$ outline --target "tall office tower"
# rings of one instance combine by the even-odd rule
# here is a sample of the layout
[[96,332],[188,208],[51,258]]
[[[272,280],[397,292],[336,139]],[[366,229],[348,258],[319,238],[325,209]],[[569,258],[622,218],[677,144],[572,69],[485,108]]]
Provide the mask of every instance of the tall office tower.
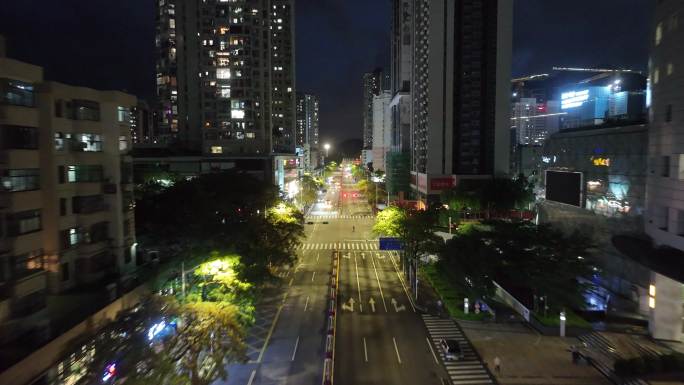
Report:
[[366,73],[363,76],[363,104],[362,109],[363,123],[363,148],[366,150],[371,150],[373,143],[373,97],[379,95],[382,89],[384,78],[382,70],[378,68],[372,72]]
[[653,270],[650,277],[649,300],[650,313],[649,328],[653,337],[667,340],[678,341],[682,340],[682,294],[684,279],[681,269],[676,268],[684,258],[684,167],[684,88],[684,33],[684,3],[680,1],[657,1],[655,5],[655,16],[650,65],[649,71],[652,96],[649,133],[649,159],[646,198],[646,231],[653,239],[655,244],[669,247],[643,255]]
[[293,0],[158,0],[156,10],[157,38],[157,107],[160,111],[159,141],[178,142],[181,146],[207,154],[238,155],[266,155],[276,153],[292,153],[294,149],[295,103],[294,80],[294,17]]
[[43,68],[4,57],[0,54],[0,174],[2,185],[0,195],[0,293],[0,343],[20,337],[33,328],[37,328],[36,338],[51,337],[46,310],[47,291],[60,292],[79,286],[106,282],[113,277],[122,276],[135,268],[135,239],[133,205],[132,160],[128,153],[131,147],[130,108],[137,103],[134,96],[114,91],[102,91],[43,81]]
[[309,144],[311,148],[317,149],[319,142],[319,101],[317,96],[297,92],[296,111],[296,141],[297,147],[302,147],[306,144]]
[[512,49],[512,1],[458,0],[451,2],[432,0],[414,0],[414,39],[412,83],[413,111],[412,136],[412,187],[421,199],[436,200],[443,189],[448,188],[463,178],[475,178],[508,172],[510,116],[510,72]]

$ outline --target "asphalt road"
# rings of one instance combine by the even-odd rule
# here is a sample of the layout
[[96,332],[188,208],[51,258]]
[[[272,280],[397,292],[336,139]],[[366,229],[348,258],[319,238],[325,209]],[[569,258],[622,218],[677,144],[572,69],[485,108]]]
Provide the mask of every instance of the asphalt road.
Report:
[[[334,373],[334,383],[338,385],[389,384],[441,384],[446,375],[433,353],[422,318],[413,308],[401,278],[398,259],[390,252],[377,250],[377,241],[371,232],[373,219],[348,220],[330,220],[330,226],[324,233],[333,232],[344,245],[341,251]],[[354,191],[352,184],[342,184],[342,194],[347,194],[347,199],[341,199],[340,212],[350,214],[366,213],[369,209],[368,205],[360,199],[353,199]],[[355,244],[363,242],[369,244],[359,249]]]
[[[256,347],[260,353],[246,364],[234,364],[229,366],[229,379],[225,382],[219,381],[214,384],[246,385],[321,384],[323,377],[323,364],[325,356],[326,319],[328,287],[330,276],[333,250],[310,250],[303,248],[298,251],[298,263],[291,268],[277,272],[284,281],[284,291],[277,294],[280,304],[270,325],[264,325],[268,330],[261,346]],[[312,225],[306,225],[306,237],[304,245],[335,241],[335,222],[325,226],[319,221]],[[332,201],[337,199],[334,191],[329,191],[326,198]],[[328,215],[336,209],[332,207],[323,209],[323,214]]]
[[369,206],[353,187],[352,180],[338,173],[334,180],[341,183],[341,190],[329,186],[325,199],[332,205],[317,205],[307,218],[306,233],[307,237],[298,253],[299,263],[291,269],[279,272],[285,283],[285,290],[277,295],[280,303],[270,324],[264,323],[262,345],[255,348],[256,353],[248,363],[229,365],[229,380],[215,383],[229,385],[322,384],[324,368],[328,286],[334,252],[341,252],[339,282],[334,369],[334,383],[345,385],[380,384],[384,385],[405,384],[442,384],[441,379],[447,377],[430,347],[426,330],[420,315],[414,311],[399,274],[398,259],[389,252],[377,250],[377,240],[371,233],[373,221]]

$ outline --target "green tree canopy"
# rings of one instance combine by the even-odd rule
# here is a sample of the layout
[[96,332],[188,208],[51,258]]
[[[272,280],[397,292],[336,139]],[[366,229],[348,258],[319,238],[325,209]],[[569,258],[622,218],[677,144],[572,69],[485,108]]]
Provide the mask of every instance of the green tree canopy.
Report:
[[578,281],[578,277],[588,278],[594,273],[590,249],[592,245],[591,241],[578,233],[566,235],[547,225],[538,226],[527,222],[492,221],[482,225],[473,225],[459,231],[454,238],[449,241],[441,254],[440,263],[443,268],[447,269],[456,282],[467,291],[481,297],[487,297],[493,294],[493,279],[512,289],[526,289],[531,293],[547,297],[550,304],[558,309],[565,307],[581,308],[584,304],[584,295],[588,287]]

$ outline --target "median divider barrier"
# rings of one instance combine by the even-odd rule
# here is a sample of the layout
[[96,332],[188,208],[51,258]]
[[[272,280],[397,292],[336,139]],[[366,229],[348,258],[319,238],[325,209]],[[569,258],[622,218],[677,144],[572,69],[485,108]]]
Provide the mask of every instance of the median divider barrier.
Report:
[[326,358],[332,358],[333,352],[333,335],[328,335],[326,338]]
[[329,299],[326,342],[325,345],[325,353],[322,385],[333,385],[334,363],[335,341],[336,316],[338,283],[339,275],[339,251],[334,251],[332,254]]
[[324,376],[323,381],[324,385],[331,385],[332,383],[332,359],[330,358],[326,358],[324,362]]

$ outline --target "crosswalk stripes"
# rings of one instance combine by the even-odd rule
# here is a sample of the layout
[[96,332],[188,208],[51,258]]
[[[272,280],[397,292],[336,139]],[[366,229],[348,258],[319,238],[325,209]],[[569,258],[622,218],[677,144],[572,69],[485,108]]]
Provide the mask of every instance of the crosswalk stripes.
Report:
[[[473,349],[469,341],[467,340],[459,326],[452,319],[445,319],[430,315],[424,314],[422,316],[431,340],[437,348],[437,352],[442,361],[451,380],[451,384],[456,385],[495,384],[495,382]],[[450,340],[457,340],[463,353],[463,358],[457,361],[447,361],[445,358],[445,353],[439,343],[442,338]]]
[[340,242],[318,243],[304,243],[298,248],[301,250],[357,250],[361,251],[366,250],[379,250],[379,246],[377,241],[370,241],[366,242],[362,241],[348,241],[346,242]]
[[329,219],[367,219],[374,218],[374,216],[372,215],[353,215],[331,214],[325,214],[323,215],[308,215],[306,216],[306,220]]

